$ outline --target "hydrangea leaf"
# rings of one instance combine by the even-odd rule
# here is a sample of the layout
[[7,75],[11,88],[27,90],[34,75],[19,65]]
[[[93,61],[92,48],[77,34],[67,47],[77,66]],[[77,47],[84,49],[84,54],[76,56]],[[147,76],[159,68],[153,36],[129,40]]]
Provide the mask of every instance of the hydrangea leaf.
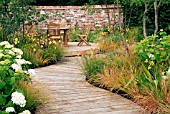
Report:
[[6,84],[5,82],[0,82],[0,90],[4,88]]
[[1,93],[0,96],[0,105],[2,105],[6,103],[6,98],[3,97]]

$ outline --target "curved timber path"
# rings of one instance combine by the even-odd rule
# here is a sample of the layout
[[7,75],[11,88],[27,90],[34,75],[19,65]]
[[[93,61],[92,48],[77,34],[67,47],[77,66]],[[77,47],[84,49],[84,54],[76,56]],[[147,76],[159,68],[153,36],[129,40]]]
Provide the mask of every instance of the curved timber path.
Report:
[[38,77],[38,81],[39,81],[45,85],[50,91],[49,95],[50,93],[51,100],[48,102],[35,113],[37,114],[143,114],[142,110],[139,106],[132,102],[118,95],[103,89],[92,86],[92,85],[85,81],[85,77],[82,72],[80,64],[80,58],[76,57],[66,57],[64,60],[54,65],[46,66],[48,67],[37,68],[36,70]]

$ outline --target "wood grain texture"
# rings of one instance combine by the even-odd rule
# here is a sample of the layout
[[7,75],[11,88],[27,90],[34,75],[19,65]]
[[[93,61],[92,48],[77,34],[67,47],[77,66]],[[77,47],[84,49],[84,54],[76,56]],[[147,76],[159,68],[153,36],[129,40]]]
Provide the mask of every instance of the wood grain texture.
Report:
[[118,95],[103,89],[95,87],[91,85],[85,81],[85,77],[82,72],[82,70],[80,64],[80,58],[76,57],[72,57],[70,58],[66,58],[61,62],[54,65],[52,65],[45,67],[35,69],[37,73],[37,77],[38,79],[34,82],[39,83],[43,83],[50,91],[49,96],[50,94],[51,99],[37,110],[36,114],[144,114],[142,108],[131,101],[128,100]]

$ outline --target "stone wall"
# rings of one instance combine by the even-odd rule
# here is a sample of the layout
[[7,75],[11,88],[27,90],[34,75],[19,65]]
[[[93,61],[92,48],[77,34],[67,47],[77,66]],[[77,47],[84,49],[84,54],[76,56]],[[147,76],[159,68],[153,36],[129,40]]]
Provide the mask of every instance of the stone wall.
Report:
[[[87,14],[89,13],[85,10],[84,10],[82,6],[37,6],[37,10],[40,10],[41,14],[47,14],[49,15],[47,19],[47,21],[50,20],[48,21],[66,22],[72,26],[70,27],[74,27],[76,25],[78,25],[79,29],[80,29],[85,26],[90,22],[92,23],[94,29],[97,27],[101,28],[108,25],[108,13],[106,12],[109,12],[110,20],[112,26],[116,25],[118,22],[118,8],[113,5],[109,5],[107,10],[106,5],[96,5],[90,8],[92,9],[89,10],[93,11],[93,14]],[[121,21],[122,19],[123,15],[121,12]]]

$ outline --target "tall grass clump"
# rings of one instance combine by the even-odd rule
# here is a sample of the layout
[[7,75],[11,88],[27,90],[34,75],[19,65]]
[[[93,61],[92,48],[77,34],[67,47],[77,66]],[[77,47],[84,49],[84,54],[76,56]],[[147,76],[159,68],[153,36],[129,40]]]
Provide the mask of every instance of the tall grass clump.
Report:
[[58,45],[54,42],[54,44],[51,44],[47,47],[46,47],[42,45],[42,47],[38,47],[37,45],[32,43],[23,45],[21,48],[24,52],[23,57],[23,58],[32,62],[33,64],[30,66],[33,68],[41,66],[50,65],[48,64],[53,64],[62,59],[63,58],[64,48]]
[[[106,88],[110,90],[118,93],[129,98],[132,98],[132,100],[140,105],[145,108],[148,113],[159,113],[163,114],[166,113],[170,113],[170,84],[170,36],[167,36],[165,32],[160,31],[159,35],[154,35],[150,36],[146,39],[139,41],[141,42],[135,43],[129,42],[130,38],[127,42],[129,47],[129,51],[128,55],[122,47],[122,43],[120,42],[117,48],[112,51],[102,51],[103,56],[101,61],[104,61],[104,66],[101,71],[90,77],[90,72],[87,77],[93,79],[93,82],[97,82],[99,86]],[[94,61],[97,60],[95,56],[91,56],[90,61]],[[104,43],[100,43],[103,47],[107,45],[105,41]],[[90,68],[91,63],[87,68]],[[93,73],[93,70],[88,70]],[[84,61],[88,63],[89,61]],[[86,65],[88,64],[83,64]]]
[[49,92],[44,85],[37,83],[33,82],[35,83],[25,83],[21,82],[21,89],[24,93],[26,100],[27,98],[27,103],[25,107],[27,109],[31,110],[31,112],[35,113],[36,109],[40,106],[44,104],[51,99],[49,98],[51,97],[48,97]]
[[99,73],[102,73],[104,68],[105,62],[104,63],[103,58],[95,56],[91,57],[87,57],[86,55],[85,58],[83,54],[83,62],[82,60],[84,73],[86,75],[86,79],[90,81],[95,81],[96,77],[94,76]]

